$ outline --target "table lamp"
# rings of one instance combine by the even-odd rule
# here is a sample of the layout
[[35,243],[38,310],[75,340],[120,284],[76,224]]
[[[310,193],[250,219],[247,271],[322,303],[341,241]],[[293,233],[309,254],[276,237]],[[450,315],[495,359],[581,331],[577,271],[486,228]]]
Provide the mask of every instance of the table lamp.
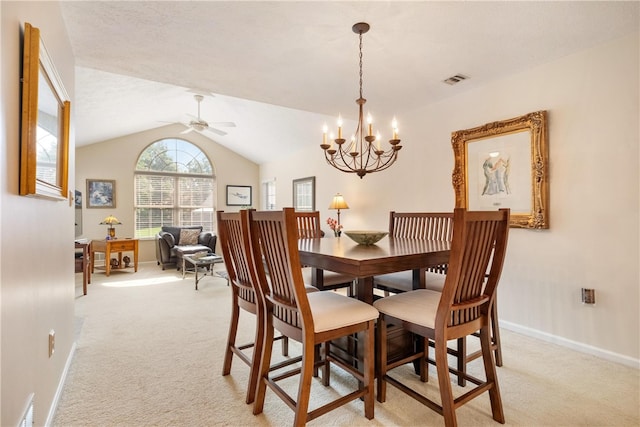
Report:
[[117,218],[112,215],[110,215],[104,219],[100,224],[101,225],[108,225],[108,233],[106,237],[106,241],[107,240],[115,239],[115,229],[114,225],[117,225],[122,223],[117,219]]
[[340,193],[337,193],[333,198],[328,209],[335,210],[337,210],[337,224],[340,225],[340,210],[343,209],[349,209],[349,207],[343,197]]

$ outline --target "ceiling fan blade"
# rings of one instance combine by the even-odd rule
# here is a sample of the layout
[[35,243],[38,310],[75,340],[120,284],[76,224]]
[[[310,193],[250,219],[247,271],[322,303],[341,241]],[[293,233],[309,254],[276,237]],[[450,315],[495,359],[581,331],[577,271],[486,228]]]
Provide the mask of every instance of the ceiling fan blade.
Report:
[[212,124],[217,126],[228,127],[236,127],[236,124],[233,122],[209,122],[209,124]]
[[187,125],[187,129],[183,130],[185,131],[179,132],[182,134],[186,134],[192,132],[194,129],[190,126]]
[[200,121],[201,119],[198,117],[189,113],[186,113],[186,115],[196,121]]
[[223,131],[209,126],[204,130],[207,130],[218,135],[223,136],[228,135],[226,134],[228,133]]

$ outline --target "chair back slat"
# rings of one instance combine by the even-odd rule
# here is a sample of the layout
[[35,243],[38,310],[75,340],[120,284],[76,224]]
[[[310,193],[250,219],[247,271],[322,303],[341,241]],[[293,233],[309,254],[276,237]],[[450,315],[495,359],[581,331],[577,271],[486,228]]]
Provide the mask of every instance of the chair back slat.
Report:
[[302,330],[304,320],[312,322],[311,318],[305,319],[300,313],[310,313],[305,287],[300,267],[296,268],[291,267],[300,265],[298,249],[298,225],[292,208],[286,208],[282,211],[250,212],[250,227],[252,238],[252,247],[255,259],[263,259],[266,271],[258,270],[258,280],[269,285],[265,288],[265,301],[272,307],[274,317],[284,324],[294,328]]
[[390,236],[401,238],[417,238],[435,240],[451,241],[453,233],[453,212],[447,212],[438,213],[434,212],[398,212],[390,211],[389,232]]
[[[389,223],[389,236],[400,238],[423,239],[445,241],[451,242],[453,235],[453,212],[399,212],[391,211]],[[440,264],[442,265],[430,266],[426,270],[434,273],[447,274],[447,264]]]
[[303,212],[295,211],[295,217],[297,226],[298,236],[299,239],[310,238],[317,238],[324,237],[320,226],[320,211],[307,212]]
[[218,236],[230,283],[233,288],[233,293],[240,299],[252,305],[256,304],[256,294],[254,286],[258,286],[254,268],[254,262],[251,253],[249,236],[248,231],[248,214],[246,210],[234,213],[217,211]]
[[313,212],[295,212],[295,216],[297,225],[298,234],[298,238],[313,238],[322,237],[322,233],[320,223],[320,213],[318,210]]
[[457,208],[454,212],[454,231],[448,270],[436,319],[436,326],[441,322],[449,327],[462,325],[477,320],[483,315],[487,320],[495,297],[495,291],[502,270],[509,230],[509,210],[473,212]]

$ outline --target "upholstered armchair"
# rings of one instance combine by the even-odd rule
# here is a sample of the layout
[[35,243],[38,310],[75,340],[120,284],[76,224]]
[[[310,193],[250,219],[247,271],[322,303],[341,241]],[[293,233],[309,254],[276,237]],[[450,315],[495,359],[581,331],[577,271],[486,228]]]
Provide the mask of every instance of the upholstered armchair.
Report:
[[179,258],[182,254],[188,254],[202,251],[215,252],[217,237],[213,232],[202,232],[203,226],[187,226],[181,227],[167,226],[163,226],[161,230],[156,237],[156,252],[157,264],[162,266],[163,271],[166,265],[171,264],[180,267]]

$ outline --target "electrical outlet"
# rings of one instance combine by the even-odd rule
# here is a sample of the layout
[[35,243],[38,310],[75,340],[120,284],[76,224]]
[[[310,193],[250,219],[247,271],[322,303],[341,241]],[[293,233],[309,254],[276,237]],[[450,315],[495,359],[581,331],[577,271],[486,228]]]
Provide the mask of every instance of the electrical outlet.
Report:
[[582,303],[587,304],[595,304],[595,291],[594,289],[582,288]]
[[52,330],[50,330],[48,339],[49,347],[49,358],[50,356],[51,358],[55,351],[55,332],[52,328]]

